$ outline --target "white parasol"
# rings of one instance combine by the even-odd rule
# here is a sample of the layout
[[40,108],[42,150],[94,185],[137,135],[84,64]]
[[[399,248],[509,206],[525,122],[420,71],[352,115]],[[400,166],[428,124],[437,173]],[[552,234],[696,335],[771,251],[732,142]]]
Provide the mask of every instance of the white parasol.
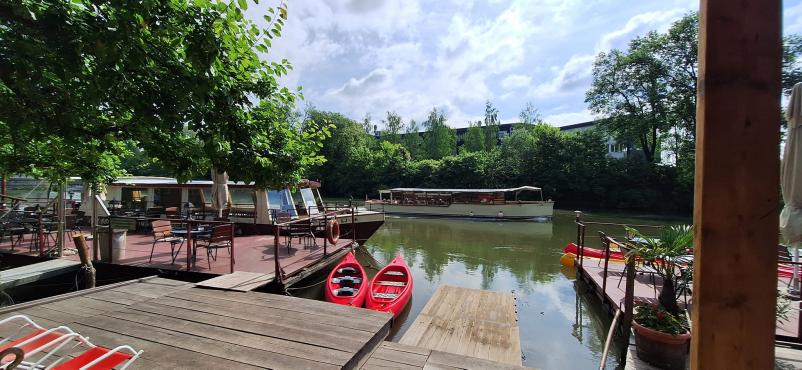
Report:
[[226,172],[218,173],[216,169],[212,169],[212,177],[213,185],[212,192],[213,204],[217,211],[217,216],[218,218],[222,217],[223,209],[227,207],[229,195],[228,190],[228,176]]
[[[781,169],[781,180],[782,194],[785,206],[780,215],[780,229],[785,240],[794,247],[794,255],[795,261],[799,261],[799,247],[802,240],[802,168],[802,131],[800,127],[802,123],[802,83],[798,83],[793,87],[789,102],[787,112],[788,128]],[[794,292],[799,292],[799,266],[794,264],[793,283]]]

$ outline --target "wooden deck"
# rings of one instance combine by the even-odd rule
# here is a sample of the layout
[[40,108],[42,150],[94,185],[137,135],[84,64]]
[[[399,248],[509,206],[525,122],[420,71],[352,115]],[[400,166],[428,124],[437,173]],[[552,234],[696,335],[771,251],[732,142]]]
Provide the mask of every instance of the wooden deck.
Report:
[[515,306],[515,299],[512,294],[442,285],[433,295],[399,342],[403,344],[459,355],[468,356],[518,366],[522,365],[520,338]]
[[77,261],[58,259],[54,259],[47,261],[41,262],[1,271],[0,274],[0,290],[6,289],[12,287],[30,283],[40,280],[78,270],[81,264]]
[[[182,246],[178,256],[173,264],[168,243],[157,243],[151,261],[150,256],[154,238],[149,234],[128,232],[125,247],[112,263],[123,265],[166,270],[191,271],[223,275],[231,272],[231,258],[225,250],[218,251],[217,260],[207,261],[205,251],[200,249],[195,262],[188,265],[189,249],[186,244]],[[234,245],[234,270],[262,274],[265,280],[272,281],[275,276],[274,236],[270,235],[235,236]],[[328,262],[320,263],[324,258],[324,238],[316,238],[316,247],[304,247],[295,239],[288,250],[285,244],[285,237],[280,237],[279,259],[285,278],[289,279],[299,274],[308,274],[317,267],[321,267]],[[10,239],[4,238],[0,244],[0,252],[31,255],[39,255],[38,251],[29,251],[29,241],[32,236],[28,234],[23,242],[12,251]],[[327,244],[327,256],[341,256],[352,243],[350,239],[341,239],[336,245]],[[71,238],[65,237],[65,251],[74,247]],[[67,254],[64,259],[77,261],[79,256]]]
[[[46,328],[64,324],[87,336],[97,344],[109,347],[126,344],[145,351],[141,357],[130,369],[234,369],[266,368],[281,369],[358,369],[389,332],[391,315],[370,310],[353,308],[312,300],[255,292],[244,293],[196,288],[191,284],[159,278],[149,278],[136,281],[97,288],[4,308],[0,312],[2,318],[15,314],[26,314]],[[0,336],[9,335],[9,327]]]
[[432,369],[455,370],[461,369],[472,370],[519,370],[530,369],[524,367],[496,362],[478,358],[457,355],[444,352],[391,342],[383,342],[362,367],[363,370],[377,370],[394,369],[409,370]]
[[[578,268],[579,276],[590,285],[594,292],[602,302],[608,304],[612,314],[618,309],[625,296],[626,278],[622,279],[619,287],[619,280],[623,273],[624,263],[611,261],[609,263],[606,289],[603,290],[604,272],[604,261],[599,264],[597,259],[588,258],[583,261],[582,268]],[[648,275],[637,274],[635,280],[634,300],[657,302],[657,296],[663,280],[657,276],[653,282]],[[799,338],[800,312],[798,308],[802,307],[802,302],[793,302],[793,306],[789,311],[787,320],[777,322],[776,335]],[[780,279],[779,284],[783,288],[786,284],[788,279]],[[688,305],[691,305],[692,296],[687,296]],[[684,306],[684,298],[680,297],[680,307]]]

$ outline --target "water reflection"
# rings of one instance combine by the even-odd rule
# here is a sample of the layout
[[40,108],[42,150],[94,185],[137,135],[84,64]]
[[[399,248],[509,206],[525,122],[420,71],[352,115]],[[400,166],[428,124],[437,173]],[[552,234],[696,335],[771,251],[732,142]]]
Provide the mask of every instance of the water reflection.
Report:
[[[408,312],[395,326],[390,339],[399,339],[410,325],[439,285],[444,284],[500,291],[512,291],[516,296],[524,365],[538,368],[557,369],[583,369],[598,367],[610,319],[600,306],[597,299],[586,292],[584,284],[576,282],[575,271],[560,266],[559,261],[564,246],[576,238],[572,212],[557,212],[552,223],[516,222],[488,222],[468,220],[408,218],[388,218],[386,224],[366,244],[367,249],[379,263],[386,263],[398,254],[403,254],[412,270],[415,283],[413,299]],[[595,216],[594,221],[646,223],[643,219],[632,220],[614,216]],[[619,359],[612,355],[607,368],[614,368],[619,365]],[[614,233],[618,230],[608,228],[607,233]]]

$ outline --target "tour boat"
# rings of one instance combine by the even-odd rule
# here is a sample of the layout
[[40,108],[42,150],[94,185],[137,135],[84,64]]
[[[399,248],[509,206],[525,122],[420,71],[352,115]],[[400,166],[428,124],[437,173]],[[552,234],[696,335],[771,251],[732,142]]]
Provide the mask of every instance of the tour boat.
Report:
[[372,205],[381,205],[386,213],[393,214],[450,217],[464,217],[487,218],[503,220],[516,219],[551,219],[553,215],[553,201],[543,199],[542,188],[530,186],[501,189],[437,189],[415,188],[397,188],[379,191],[379,199],[367,202]]
[[333,268],[326,281],[325,298],[329,302],[355,307],[362,307],[364,303],[367,291],[365,288],[368,284],[366,280],[367,276],[364,269],[354,256],[353,251],[349,251],[339,263]]
[[402,256],[397,256],[386,266],[381,269],[372,280],[369,287],[370,292],[367,297],[365,308],[392,313],[396,318],[408,303],[411,297],[413,288],[413,282],[410,270]]

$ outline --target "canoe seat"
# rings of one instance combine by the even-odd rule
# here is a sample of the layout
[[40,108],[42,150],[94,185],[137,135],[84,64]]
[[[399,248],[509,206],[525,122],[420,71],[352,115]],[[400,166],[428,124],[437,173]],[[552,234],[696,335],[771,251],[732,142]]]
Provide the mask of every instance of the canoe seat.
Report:
[[357,271],[355,268],[350,267],[345,267],[338,269],[338,273],[348,276],[356,275]]
[[335,296],[354,296],[357,294],[358,290],[353,288],[347,287],[343,287],[345,288],[334,289],[333,292]]
[[373,297],[375,298],[386,299],[394,299],[398,297],[399,295],[400,294],[388,293],[374,293]]
[[404,276],[404,273],[400,271],[387,271],[383,274],[387,275],[396,276]]
[[406,283],[404,282],[392,281],[377,281],[376,284],[386,286],[406,286]]
[[362,281],[362,279],[358,277],[345,276],[343,277],[335,277],[331,279],[331,282],[335,284],[346,285],[360,284]]

